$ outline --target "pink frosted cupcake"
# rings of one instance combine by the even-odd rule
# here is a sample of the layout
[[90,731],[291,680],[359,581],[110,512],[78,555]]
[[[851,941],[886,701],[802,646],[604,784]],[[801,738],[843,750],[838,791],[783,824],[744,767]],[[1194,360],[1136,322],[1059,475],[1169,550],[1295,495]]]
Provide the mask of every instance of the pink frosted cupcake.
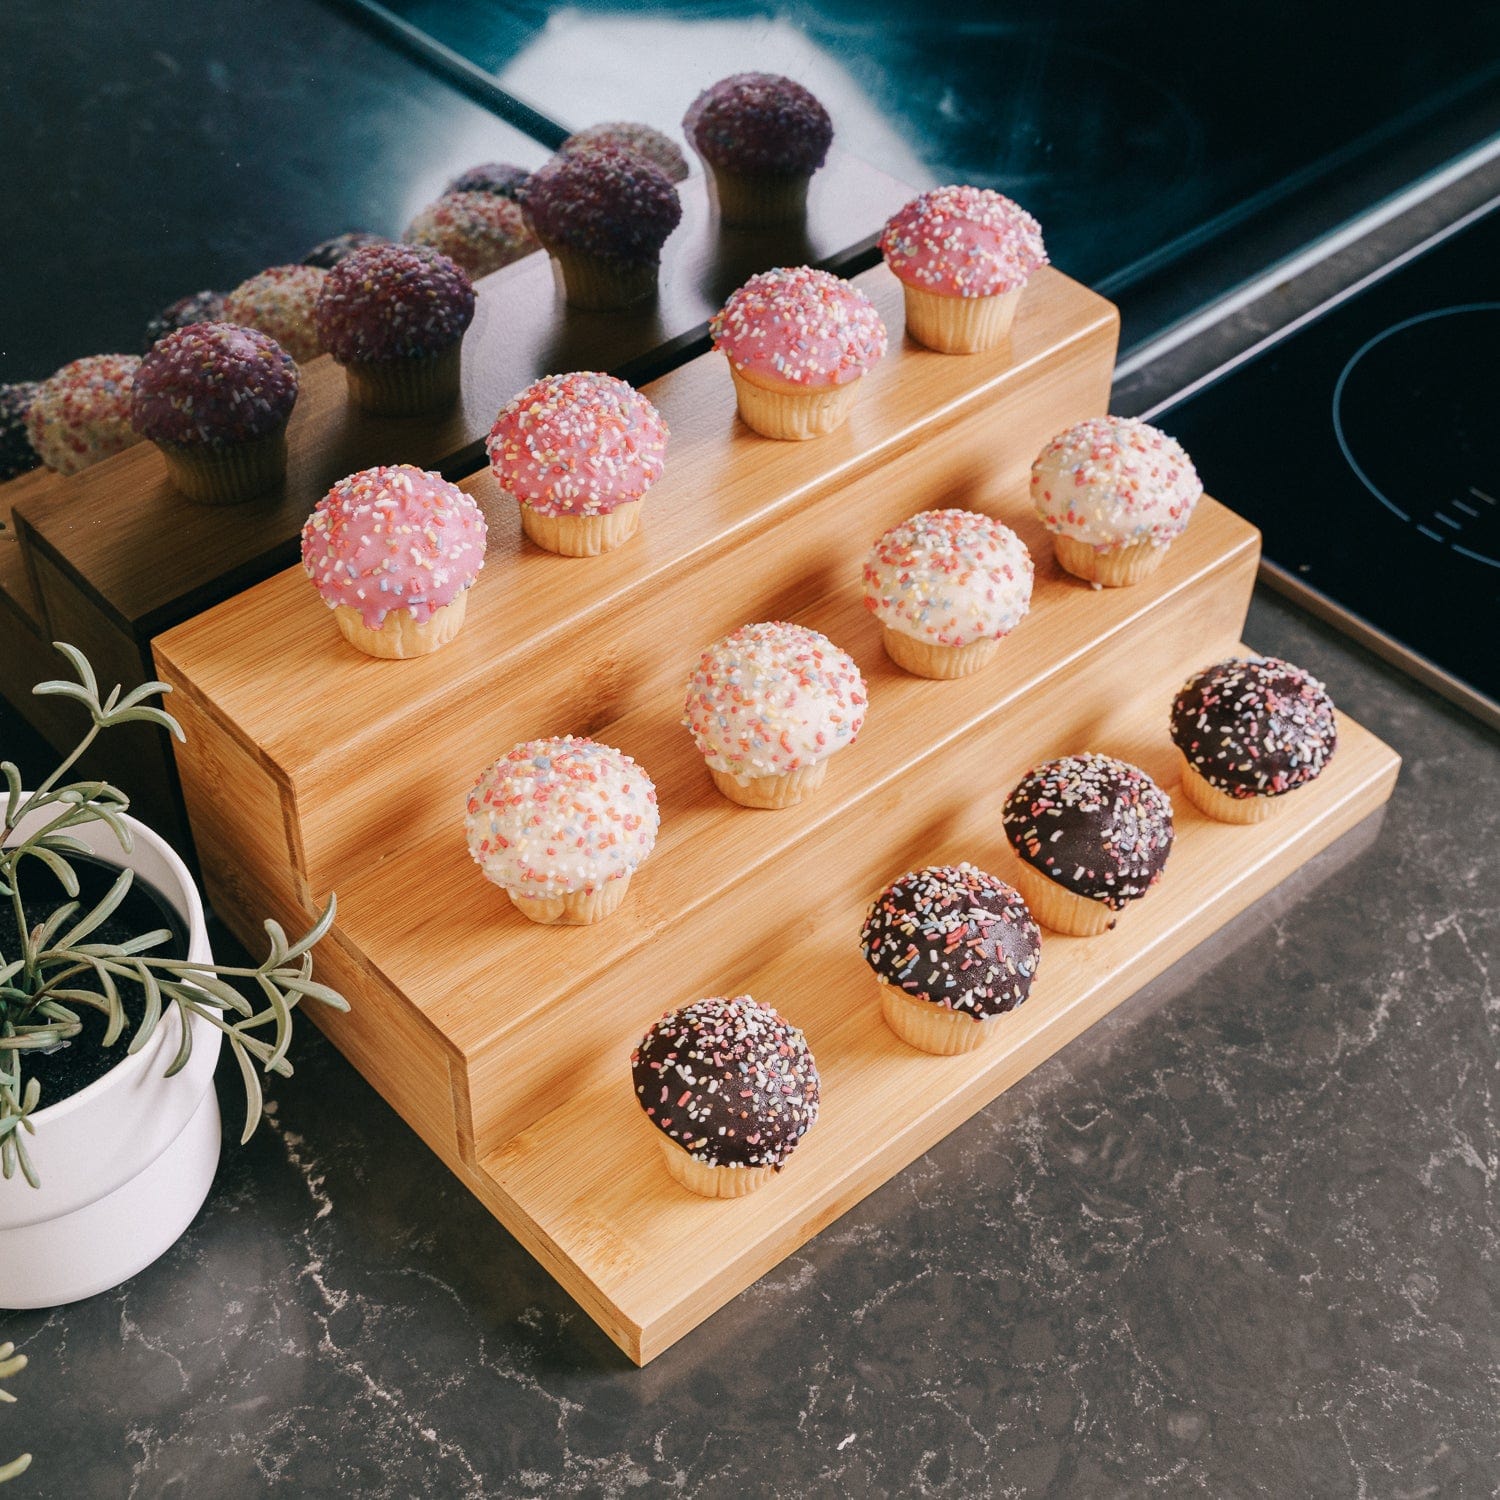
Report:
[[141,361],[133,355],[108,354],[86,357],[66,365],[40,385],[27,410],[25,420],[29,442],[45,466],[63,474],[73,474],[124,451],[141,439],[130,422],[133,381]]
[[804,440],[827,434],[843,424],[855,403],[860,378],[882,358],[888,345],[885,326],[864,292],[829,272],[805,267],[774,269],[754,276],[732,295],[709,325],[714,344],[728,359],[741,418],[757,433],[775,439]]
[[864,563],[865,604],[881,623],[887,652],[900,667],[921,677],[950,679],[974,673],[994,658],[1002,640],[1029,611],[1034,569],[1027,547],[1010,529],[991,517],[958,508],[920,513],[888,531],[877,542]]
[[487,529],[481,511],[468,496],[437,474],[404,465],[370,468],[341,480],[316,506],[302,531],[302,565],[330,609],[345,639],[370,656],[402,659],[431,653],[452,639],[463,625],[469,589],[483,564]]
[[499,414],[486,445],[500,489],[519,504],[525,534],[546,550],[566,556],[594,556],[620,546],[638,531],[642,497],[662,474],[668,430],[655,406],[626,382],[595,371],[546,376],[524,389]]
[[1185,530],[1203,490],[1190,458],[1175,440],[1139,419],[1106,416],[1087,419],[1053,438],[1040,453],[1031,469],[1030,494],[1036,512],[1053,536],[1055,556],[1064,570],[1088,582],[1111,587],[1134,584],[1157,569],[1172,541]]
[[225,297],[223,321],[253,328],[273,338],[296,362],[306,362],[325,351],[315,323],[314,310],[328,272],[313,265],[284,265],[268,269],[244,281]]
[[906,204],[886,225],[879,243],[887,265],[904,286],[907,330],[916,341],[942,353],[969,353],[994,348],[1008,336],[1023,289],[1031,276],[1048,261],[1038,223],[1027,212],[998,192],[966,186],[947,186],[928,191]]
[[531,920],[543,924],[587,925],[607,917],[621,905],[632,875],[653,849],[660,819],[654,785],[642,768],[625,753],[589,739],[566,736],[532,741],[515,746],[480,775],[466,802],[465,828],[469,852],[486,877],[506,891],[515,907]]
[[430,247],[449,257],[472,278],[483,277],[541,248],[527,227],[518,204],[506,195],[486,191],[452,192],[426,207],[411,222],[404,237],[407,243]]
[[705,759],[716,788],[730,800],[748,808],[778,809],[794,805],[823,783],[830,756],[854,741],[863,723],[868,700],[863,679],[852,658],[817,631],[784,621],[745,625],[705,650],[688,685],[683,721]]

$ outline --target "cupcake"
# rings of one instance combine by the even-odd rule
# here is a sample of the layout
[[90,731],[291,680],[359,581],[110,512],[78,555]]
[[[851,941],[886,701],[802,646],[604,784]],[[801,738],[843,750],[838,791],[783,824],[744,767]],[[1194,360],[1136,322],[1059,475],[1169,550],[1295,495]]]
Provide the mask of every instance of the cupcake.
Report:
[[725,78],[697,96],[683,119],[684,133],[712,174],[721,222],[728,227],[753,227],[797,222],[805,215],[808,185],[814,172],[824,165],[834,132],[827,111],[809,91],[789,78],[752,71]]
[[530,174],[525,168],[505,162],[488,162],[467,169],[450,181],[444,191],[444,196],[475,192],[492,194],[514,200]]
[[444,196],[421,211],[408,226],[405,236],[407,243],[430,247],[449,257],[473,278],[483,277],[532,253],[539,246],[524,221],[519,205],[506,196],[488,192],[459,192]]
[[1170,736],[1182,756],[1184,793],[1198,809],[1218,821],[1240,824],[1262,821],[1282,804],[1281,799],[1317,778],[1336,751],[1337,733],[1334,706],[1322,683],[1300,668],[1274,657],[1221,661],[1190,678],[1172,702]]
[[909,202],[887,222],[879,243],[885,262],[904,287],[907,330],[917,342],[943,353],[972,353],[993,348],[1007,338],[1027,279],[1048,262],[1038,223],[1018,205],[997,192],[966,186],[947,186],[928,191]]
[[388,237],[373,232],[356,230],[345,232],[322,241],[313,247],[302,259],[302,264],[325,269],[331,269],[357,250],[391,243]]
[[225,293],[209,290],[203,290],[177,300],[160,311],[146,325],[143,341],[143,352],[149,352],[156,342],[170,333],[195,323],[218,322],[224,320]]
[[0,385],[0,483],[6,482],[40,466],[41,460],[28,437],[26,415],[42,386],[36,381]]
[[143,359],[133,382],[131,416],[136,432],[159,447],[175,486],[191,499],[213,503],[240,501],[277,485],[285,474],[285,429],[299,390],[297,363],[268,335],[238,325],[212,322],[190,325],[160,339]]
[[1066,571],[1085,581],[1109,587],[1134,584],[1158,568],[1171,542],[1185,529],[1203,489],[1191,461],[1176,441],[1139,419],[1108,417],[1089,418],[1051,439],[1032,465],[1030,488],[1033,507],[1053,536],[1056,560]]
[[805,440],[832,432],[846,420],[856,400],[860,378],[882,358],[887,348],[886,328],[868,298],[857,287],[825,271],[802,267],[776,269],[755,275],[734,293],[709,324],[713,344],[728,358],[740,416],[757,434],[776,439]]
[[1034,569],[1029,553],[1018,537],[998,520],[962,508],[923,512],[891,529],[878,540],[864,563],[865,604],[882,625],[885,649],[893,661],[916,676],[949,679],[974,673],[994,658],[1003,639],[1029,611]]
[[918,1050],[946,1056],[971,1051],[998,1034],[996,1018],[1015,1009],[1027,999],[1040,958],[1041,936],[1022,896],[1011,886],[967,863],[925,868],[902,876],[883,891],[870,909],[861,934],[862,952],[880,986],[883,1016],[896,1034]]
[[656,407],[627,383],[604,373],[577,372],[544,377],[526,388],[499,413],[486,445],[500,490],[520,505],[523,530],[537,545],[566,557],[594,556],[622,545],[638,530],[642,497],[661,475],[668,431]]
[[454,638],[463,624],[469,590],[484,562],[486,527],[482,513],[472,499],[436,473],[402,465],[370,468],[343,479],[320,500],[302,529],[302,564],[333,614],[343,637],[369,656],[400,659],[429,654]]
[[462,340],[475,312],[475,292],[467,274],[449,258],[429,248],[390,244],[357,250],[327,273],[315,312],[319,334],[334,359],[344,366],[351,399],[365,410],[382,415],[414,415],[454,401],[460,390]]
[[745,625],[705,650],[689,682],[683,721],[705,759],[716,788],[731,801],[752,808],[777,809],[795,805],[824,781],[829,757],[854,741],[863,723],[868,700],[860,672],[850,656],[817,631],[785,621]]
[[1092,753],[1051,760],[1028,773],[1007,798],[1003,810],[1004,831],[1017,857],[1015,882],[1036,920],[1055,931],[1080,936],[1094,935],[1114,926],[1114,914],[1146,894],[1160,879],[1173,842],[1173,813],[1170,798],[1144,771],[1117,759]]
[[732,1198],[747,1195],[779,1173],[802,1137],[816,1123],[821,1095],[817,1069],[802,1032],[750,995],[705,998],[666,1014],[651,1027],[631,1056],[632,1080],[639,1103],[657,1133],[669,1172],[681,1185],[707,1198]]
[[531,176],[522,191],[521,202],[528,224],[561,271],[568,303],[584,310],[620,310],[655,294],[662,246],[681,219],[681,203],[671,179],[651,161],[618,145],[585,149],[557,156]]
[[518,744],[481,774],[467,800],[465,822],[469,852],[488,880],[503,888],[522,915],[539,924],[587,925],[604,919],[621,906],[632,875],[654,847],[659,821],[655,787],[641,767],[623,752],[585,738],[566,736]]
[[225,299],[223,320],[253,328],[270,336],[295,360],[302,363],[321,354],[324,348],[314,322],[314,310],[328,272],[313,265],[284,265],[271,268],[239,284]]
[[124,451],[140,440],[130,421],[131,388],[140,360],[134,355],[107,354],[86,357],[64,366],[40,385],[26,413],[26,430],[32,448],[46,466],[63,474],[73,474]]
[[571,155],[583,150],[599,147],[618,147],[642,156],[656,166],[674,183],[684,181],[689,175],[688,163],[681,150],[671,138],[647,125],[631,122],[609,122],[591,126],[568,137],[558,149],[558,155]]

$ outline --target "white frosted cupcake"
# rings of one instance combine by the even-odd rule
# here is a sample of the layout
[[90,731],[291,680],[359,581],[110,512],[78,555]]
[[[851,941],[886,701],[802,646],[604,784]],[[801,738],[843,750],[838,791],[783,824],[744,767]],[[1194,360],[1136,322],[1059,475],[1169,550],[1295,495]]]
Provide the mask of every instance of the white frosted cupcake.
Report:
[[1203,489],[1190,458],[1175,440],[1139,419],[1106,416],[1087,419],[1053,438],[1038,456],[1032,468],[1030,490],[1035,511],[1053,535],[1056,558],[1064,570],[1084,580],[1106,586],[1124,586],[1140,581],[1159,566],[1170,544],[1186,527]]
[[466,802],[465,828],[470,854],[489,880],[503,888],[523,915],[540,924],[586,925],[604,919],[622,904],[631,876],[653,849],[659,821],[655,786],[640,766],[623,752],[589,739],[568,736],[525,742],[514,747],[480,775]]
[[864,563],[865,604],[882,625],[886,650],[897,664],[915,675],[946,680],[970,674],[994,659],[1002,640],[1029,611],[1034,572],[1029,552],[1017,536],[997,520],[962,508],[922,512],[890,530],[879,539]]
[[852,658],[817,631],[784,621],[744,625],[705,650],[689,682],[683,723],[690,731],[721,794],[746,807],[777,809],[794,805],[824,781],[829,757],[854,740],[863,724],[867,700],[863,679]]

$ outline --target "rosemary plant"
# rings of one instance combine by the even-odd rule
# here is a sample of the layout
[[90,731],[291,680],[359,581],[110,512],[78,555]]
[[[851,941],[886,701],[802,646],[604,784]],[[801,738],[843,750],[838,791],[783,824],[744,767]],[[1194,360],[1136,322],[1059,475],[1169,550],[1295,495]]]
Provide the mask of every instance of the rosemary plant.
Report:
[[[25,1072],[28,1056],[69,1044],[82,1033],[81,1007],[92,1008],[105,1016],[104,1047],[117,1045],[127,1025],[121,986],[144,1002],[126,1051],[133,1055],[146,1045],[171,1007],[181,1016],[181,1043],[166,1073],[171,1077],[187,1063],[192,1045],[191,1018],[197,1017],[221,1030],[242,1072],[247,1108],[242,1143],[251,1137],[263,1113],[259,1070],[289,1076],[294,1011],[303,998],[347,1010],[343,996],[313,979],[312,949],[333,923],[333,897],[312,928],[292,943],[276,921],[266,920],[270,952],[257,968],[205,965],[150,954],[172,936],[166,929],[148,931],[119,944],[88,940],[118,907],[133,883],[133,871],[124,868],[103,898],[86,914],[75,898],[58,905],[42,921],[28,928],[21,892],[22,875],[31,860],[50,869],[70,899],[79,895],[79,881],[69,857],[91,852],[69,831],[91,823],[105,823],[125,853],[131,849],[131,831],[121,816],[129,805],[125,794],[105,781],[63,779],[101,733],[124,723],[156,724],[182,739],[182,730],[172,715],[146,701],[170,690],[167,684],[148,681],[127,694],[118,685],[101,701],[95,673],[81,651],[57,642],[79,681],[46,681],[33,688],[36,694],[75,698],[87,710],[91,723],[78,745],[34,791],[25,795],[16,765],[0,763],[6,791],[0,835],[0,903],[8,900],[15,918],[14,946],[0,933],[0,1171],[7,1180],[18,1170],[34,1188],[40,1184],[25,1144],[41,1101],[40,1081]],[[45,810],[46,816],[23,837],[15,837],[21,821]],[[258,994],[254,1005],[229,982],[232,978]]]
[[[24,1368],[27,1363],[27,1356],[15,1354],[13,1343],[0,1343],[0,1381],[4,1381]],[[9,1462],[0,1462],[0,1483],[16,1477],[30,1466],[32,1455],[25,1452]],[[15,1403],[16,1397],[0,1386],[0,1403]]]

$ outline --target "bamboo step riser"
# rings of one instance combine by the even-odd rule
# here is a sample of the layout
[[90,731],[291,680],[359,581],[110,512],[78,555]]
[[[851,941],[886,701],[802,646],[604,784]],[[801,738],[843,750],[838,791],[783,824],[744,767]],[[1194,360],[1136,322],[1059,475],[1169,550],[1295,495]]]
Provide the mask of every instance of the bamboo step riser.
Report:
[[[1047,545],[1025,502],[1031,458],[1050,434],[1041,430],[1057,419],[1031,410],[975,412],[940,436],[956,465],[937,474],[927,456],[917,451],[809,502],[799,510],[796,554],[774,578],[764,578],[765,562],[779,547],[774,528],[643,597],[612,605],[503,677],[475,699],[457,699],[423,727],[445,747],[443,764],[415,783],[399,756],[378,746],[318,763],[316,782],[297,793],[309,889],[316,895],[336,886],[343,871],[364,867],[368,850],[417,841],[449,823],[479,770],[511,745],[531,738],[568,733],[608,736],[608,726],[635,711],[681,694],[697,648],[749,621],[806,616],[810,604],[858,579],[864,556],[878,534],[922,509],[951,505],[987,511],[1031,532],[1034,547]],[[1092,375],[1057,390],[1060,409],[1076,420],[1089,410],[1097,392]],[[590,562],[558,559],[558,568],[586,569]]]
[[[1163,741],[1171,696],[1189,672],[1231,653],[1240,638],[1255,576],[1256,553],[1249,548],[1191,592],[1180,594],[1095,649],[1049,692],[997,702],[953,740],[919,746],[878,788],[851,805],[840,778],[864,747],[858,743],[835,762],[823,790],[829,816],[786,848],[778,847],[784,813],[735,812],[736,828],[765,839],[764,856],[753,870],[735,861],[732,882],[710,866],[695,885],[691,910],[655,911],[634,950],[610,955],[594,977],[549,1003],[542,1018],[501,1036],[467,1063],[473,1138],[481,1155],[618,1067],[618,1037],[639,1035],[663,1010],[703,994],[739,992],[769,953],[788,946],[832,904],[869,897],[894,875],[923,863],[977,807],[987,808],[992,827],[967,857],[1005,878],[1005,853],[998,812],[1005,792],[1033,764],[1052,755],[1091,748],[1116,753],[1125,729],[1156,712]],[[874,702],[907,682],[892,665],[875,664],[870,683]],[[923,684],[929,726],[941,721],[953,684]],[[715,798],[700,767],[689,796]],[[510,982],[501,948],[496,955],[495,986]],[[714,941],[705,944],[702,925],[715,910]],[[609,1016],[608,1034],[601,1034],[600,1016]],[[676,857],[696,857],[697,843]]]
[[[1178,842],[1161,886],[1124,914],[1116,931],[1085,940],[1044,933],[1041,969],[1030,1000],[1009,1018],[995,1045],[955,1058],[931,1058],[905,1047],[886,1028],[856,942],[864,895],[826,902],[812,934],[777,949],[746,977],[751,990],[785,1009],[806,1031],[819,1065],[824,1102],[820,1119],[782,1178],[745,1200],[727,1205],[687,1195],[666,1176],[628,1085],[628,1045],[622,1040],[607,1076],[481,1160],[481,1197],[635,1361],[645,1363],[1289,874],[1368,815],[1390,794],[1399,763],[1393,751],[1345,719],[1339,758],[1314,787],[1299,793],[1281,816],[1247,828],[1212,823],[1177,795]],[[1117,747],[1178,793],[1170,746],[1163,747],[1155,705],[1119,726]],[[928,859],[960,859],[994,838],[986,806],[976,804],[925,851]]]

